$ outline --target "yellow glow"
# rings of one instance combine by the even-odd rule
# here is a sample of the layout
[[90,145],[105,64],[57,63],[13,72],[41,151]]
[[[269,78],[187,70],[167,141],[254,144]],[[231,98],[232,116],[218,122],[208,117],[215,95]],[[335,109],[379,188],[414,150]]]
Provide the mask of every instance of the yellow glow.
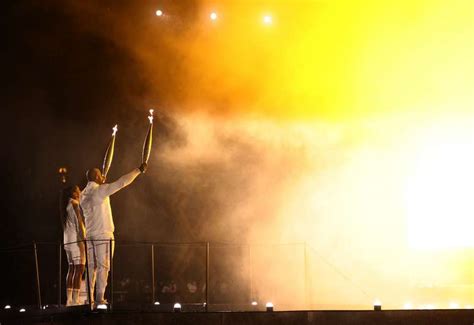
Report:
[[415,157],[415,168],[407,180],[406,204],[409,232],[409,241],[412,247],[433,249],[463,247],[474,247],[474,237],[471,232],[474,227],[474,207],[473,203],[474,183],[474,122],[465,121],[454,123],[441,128],[432,128],[423,135]]
[[264,15],[263,19],[263,23],[267,25],[272,24],[272,16],[268,15]]
[[[244,168],[250,187],[245,202],[238,202],[225,217],[248,220],[251,239],[290,242],[306,240],[362,287],[376,291],[364,295],[330,269],[315,268],[315,295],[319,301],[363,303],[367,307],[368,298],[383,292],[384,306],[400,306],[409,293],[417,307],[422,302],[445,306],[452,297],[444,292],[420,300],[409,290],[422,287],[419,282],[450,284],[472,282],[472,255],[466,254],[455,263],[445,258],[445,253],[473,246],[473,217],[474,151],[472,138],[474,101],[474,0],[371,0],[271,1],[270,8],[260,1],[222,1],[220,5],[204,0],[201,7],[227,14],[217,25],[209,21],[208,11],[199,19],[186,20],[186,27],[164,33],[153,20],[151,28],[145,20],[130,23],[129,13],[124,13],[124,20],[108,21],[113,28],[96,27],[97,32],[124,48],[140,64],[152,94],[175,78],[160,94],[165,102],[175,103],[176,115],[187,117],[193,113],[212,112],[212,117],[184,124],[189,136],[184,146],[161,155],[179,164],[208,161],[219,166],[245,165],[248,157],[237,149],[242,143],[254,153],[256,172]],[[263,29],[263,14],[272,12],[273,24]],[[464,294],[456,297],[462,305],[473,301],[464,290]],[[224,149],[219,137],[239,140]],[[262,282],[268,278],[268,263],[262,266]],[[170,53],[175,60],[163,60],[159,53]],[[286,273],[275,273],[274,277],[287,277]],[[329,285],[340,284],[339,292]],[[431,249],[419,253],[418,248]]]
[[[187,101],[192,108],[197,102],[213,106],[225,102],[226,112],[256,112],[272,117],[288,119],[307,119],[318,118],[342,120],[415,111],[431,113],[454,111],[468,111],[472,109],[474,80],[474,0],[407,0],[391,1],[369,0],[325,0],[319,1],[275,1],[270,8],[273,13],[261,14],[268,8],[246,1],[227,2],[221,10],[232,13],[219,28],[219,32],[210,33],[207,25],[198,25],[182,48],[186,56],[188,92]],[[260,15],[263,24],[271,24],[278,28],[262,30],[249,21],[255,15]],[[150,59],[157,60],[150,49]],[[274,25],[276,15],[279,20],[278,26]]]
[[212,20],[216,20],[217,18],[218,17],[216,12],[212,12],[210,15],[210,19]]

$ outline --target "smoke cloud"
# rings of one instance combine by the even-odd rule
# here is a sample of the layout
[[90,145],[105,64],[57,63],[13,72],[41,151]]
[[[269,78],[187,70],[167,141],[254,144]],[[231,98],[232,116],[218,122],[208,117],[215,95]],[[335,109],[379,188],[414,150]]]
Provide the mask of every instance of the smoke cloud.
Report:
[[[240,251],[226,255],[226,249],[214,249],[215,260],[223,262],[229,278],[248,286],[250,297],[296,308],[309,305],[324,308],[368,308],[376,297],[396,309],[407,299],[417,303],[444,303],[453,296],[464,302],[472,302],[472,263],[458,251],[445,258],[439,251],[419,252],[417,245],[430,239],[424,233],[417,215],[436,212],[415,204],[431,186],[439,185],[417,177],[418,172],[444,153],[420,151],[447,138],[462,143],[460,158],[470,161],[464,153],[472,150],[472,42],[465,41],[473,32],[471,3],[458,1],[446,7],[443,1],[420,2],[340,1],[213,2],[188,0],[161,2],[164,17],[155,17],[156,4],[148,2],[86,1],[51,2],[46,5],[26,0],[12,10],[27,21],[13,42],[24,56],[24,64],[8,68],[11,93],[4,98],[17,127],[29,131],[18,138],[20,147],[37,146],[22,161],[9,164],[25,173],[15,192],[31,187],[26,197],[38,207],[27,219],[20,239],[35,237],[39,231],[32,220],[43,220],[43,234],[51,237],[52,217],[45,221],[42,210],[55,211],[55,166],[68,165],[72,182],[84,184],[83,171],[99,164],[113,124],[119,123],[115,158],[108,178],[112,180],[140,164],[140,152],[146,129],[148,108],[162,112],[155,122],[153,154],[148,173],[112,198],[117,239],[128,241],[197,242],[247,245]],[[193,259],[193,252],[183,250],[170,268],[174,273]],[[267,11],[274,13],[274,26],[262,26],[258,16]],[[455,173],[456,163],[444,160],[444,173]],[[217,10],[220,18],[214,23],[206,18],[210,10]],[[458,228],[472,229],[465,218],[458,218]],[[21,151],[11,144],[5,151],[17,157]],[[436,216],[435,224],[442,228],[444,218]],[[457,248],[469,252],[465,242]],[[450,244],[447,234],[442,243]]]

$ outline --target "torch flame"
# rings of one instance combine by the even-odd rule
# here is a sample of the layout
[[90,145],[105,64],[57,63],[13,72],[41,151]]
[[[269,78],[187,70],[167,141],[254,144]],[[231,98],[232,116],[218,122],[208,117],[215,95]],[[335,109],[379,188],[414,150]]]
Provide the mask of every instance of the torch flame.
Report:
[[117,124],[113,127],[113,131],[112,136],[115,136],[118,130],[118,125]]
[[150,116],[148,116],[148,118],[150,122],[151,125],[153,122],[153,114],[154,110],[152,109],[149,110]]

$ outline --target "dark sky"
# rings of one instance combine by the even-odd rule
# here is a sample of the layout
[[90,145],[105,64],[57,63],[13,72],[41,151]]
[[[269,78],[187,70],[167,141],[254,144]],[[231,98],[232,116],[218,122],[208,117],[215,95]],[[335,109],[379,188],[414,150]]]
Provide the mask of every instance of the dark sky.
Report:
[[[185,103],[193,82],[188,75],[187,49],[200,3],[192,0],[155,2],[147,1],[41,1],[25,0],[2,3],[1,27],[4,34],[1,53],[2,71],[1,77],[2,129],[2,164],[5,175],[2,179],[2,221],[0,227],[3,247],[36,240],[56,241],[61,236],[58,199],[60,188],[58,168],[64,165],[68,170],[68,185],[77,184],[85,187],[85,171],[92,167],[100,167],[113,125],[119,124],[114,160],[109,175],[109,182],[140,165],[142,146],[148,127],[148,108],[157,108],[161,114],[155,118],[153,151],[148,172],[129,188],[113,196],[112,202],[117,238],[127,240],[172,241],[238,240],[248,227],[242,220],[224,220],[222,210],[233,210],[233,205],[245,198],[246,189],[260,160],[255,148],[245,141],[226,135],[218,142],[237,158],[229,166],[217,161],[176,164],[167,162],[160,154],[163,148],[178,148],[186,144],[188,135],[176,120],[177,115],[190,109]],[[169,21],[162,25],[153,12],[161,5],[166,8]],[[149,43],[153,57],[148,61],[142,59],[147,56],[139,51]],[[235,236],[230,235],[229,229],[233,230]],[[138,32],[140,41],[134,39]]]
[[[84,183],[84,171],[88,168],[99,165],[113,125],[118,122],[120,126],[117,150],[135,150],[134,159],[115,159],[115,171],[111,171],[111,179],[140,164],[141,145],[146,131],[146,110],[160,99],[160,89],[153,93],[154,98],[150,100],[148,85],[141,72],[143,68],[125,47],[121,47],[87,27],[94,25],[106,29],[111,27],[106,16],[108,12],[107,2],[102,2],[102,7],[93,15],[81,17],[70,1],[29,1],[2,2],[2,16],[0,20],[2,32],[1,68],[2,142],[2,162],[4,173],[2,188],[2,214],[1,233],[3,244],[15,243],[37,239],[51,240],[57,238],[58,229],[57,200],[59,188],[57,168],[64,165],[69,169],[71,183]],[[130,11],[131,19],[138,18],[150,8],[151,3],[144,2],[132,8],[128,1],[109,1],[118,12]],[[155,136],[166,135],[170,131],[159,121],[156,125]],[[164,51],[162,60],[168,60]],[[137,114],[137,110],[143,110],[143,114]],[[130,148],[127,143],[132,143],[134,147]]]

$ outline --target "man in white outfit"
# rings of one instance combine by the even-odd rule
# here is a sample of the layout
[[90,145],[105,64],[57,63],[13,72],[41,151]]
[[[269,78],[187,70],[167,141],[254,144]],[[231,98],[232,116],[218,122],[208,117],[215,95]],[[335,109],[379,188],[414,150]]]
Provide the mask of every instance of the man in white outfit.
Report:
[[110,202],[110,196],[133,182],[138,175],[145,172],[147,167],[146,162],[138,168],[123,176],[113,183],[105,184],[105,178],[98,168],[87,170],[87,176],[88,182],[82,193],[80,202],[83,212],[85,221],[87,240],[87,256],[89,272],[91,293],[92,300],[94,300],[94,286],[95,288],[95,306],[108,303],[104,298],[110,266],[110,243],[112,239],[112,257],[114,250],[114,226]]

